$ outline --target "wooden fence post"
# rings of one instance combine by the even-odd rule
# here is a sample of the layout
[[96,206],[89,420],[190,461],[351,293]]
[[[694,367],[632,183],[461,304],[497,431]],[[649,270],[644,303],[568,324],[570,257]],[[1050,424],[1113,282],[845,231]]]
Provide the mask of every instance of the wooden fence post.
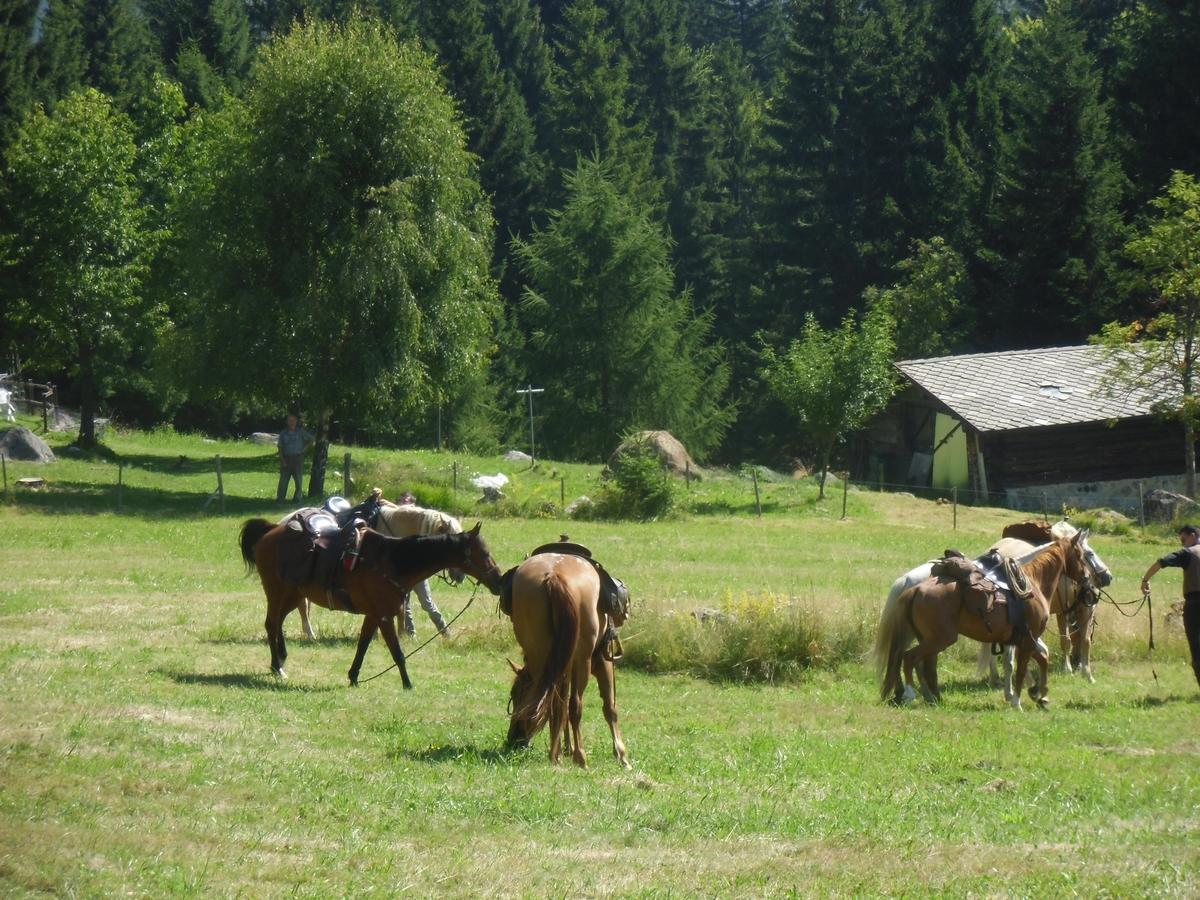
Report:
[[218,453],[215,458],[215,462],[217,478],[217,490],[219,502],[220,514],[225,515],[225,498],[223,490],[223,481],[221,457]]
[[953,530],[957,530],[957,486],[952,486],[952,512]]
[[1138,520],[1139,526],[1144,528],[1145,524],[1144,503],[1143,482],[1139,481],[1137,482],[1138,494]]
[[762,516],[757,474],[757,467],[752,467],[752,475],[755,498],[756,512],[758,517]]
[[841,519],[845,520],[847,517],[848,487],[849,473],[847,473],[847,477],[843,481],[843,506]]
[[3,471],[3,489],[5,498],[7,499],[8,495],[7,467],[6,466],[6,456],[0,453],[0,467]]
[[123,511],[123,472],[124,464],[119,462],[118,471],[117,494],[117,508],[118,512]]
[[458,471],[457,460],[454,460],[452,466],[452,489],[454,494],[457,494],[458,488]]
[[560,507],[565,510],[565,476],[560,476]]
[[351,465],[352,460],[350,451],[344,454],[343,473],[343,496],[348,499],[352,496],[352,488]]

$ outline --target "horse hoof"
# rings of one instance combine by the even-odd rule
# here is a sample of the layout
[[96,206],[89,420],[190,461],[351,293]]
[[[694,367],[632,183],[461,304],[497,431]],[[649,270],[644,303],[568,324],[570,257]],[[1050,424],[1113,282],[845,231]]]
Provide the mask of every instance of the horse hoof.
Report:
[[1095,678],[1090,669],[1083,669],[1083,673],[1086,680],[1089,684],[1095,684]]
[[1039,697],[1036,701],[1039,707],[1044,710],[1049,708],[1049,702],[1047,698],[1043,697]]
[[277,676],[281,680],[285,681],[289,679],[286,673],[283,668],[278,668],[276,669],[272,669],[273,674]]

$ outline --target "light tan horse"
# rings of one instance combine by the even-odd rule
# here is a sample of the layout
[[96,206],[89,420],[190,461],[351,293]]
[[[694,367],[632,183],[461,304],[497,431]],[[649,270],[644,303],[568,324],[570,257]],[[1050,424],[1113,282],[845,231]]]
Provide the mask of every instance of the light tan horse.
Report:
[[[441,511],[409,504],[400,505],[382,499],[376,529],[382,534],[396,538],[420,536],[457,534],[463,531],[459,520]],[[317,636],[310,620],[311,605],[306,597],[297,606],[305,637],[311,640]],[[461,569],[447,569],[447,576],[454,584],[460,584],[465,577]],[[419,582],[415,589],[421,590]]]
[[[1059,582],[1050,598],[1050,612],[1055,618],[1062,656],[1061,670],[1068,675],[1077,670],[1090,684],[1095,681],[1090,664],[1093,625],[1096,609],[1093,594],[1086,603],[1081,585],[1065,575]],[[1065,521],[1049,526],[1034,522],[1017,523],[1004,528],[1004,537],[989,548],[1014,559],[1029,555],[1037,547],[1060,537],[1073,537],[1078,530]],[[1085,540],[1084,550],[1089,569],[1096,587],[1108,587],[1113,581],[1112,571]],[[995,660],[988,647],[980,647],[980,665],[990,668],[993,685],[996,677]],[[1007,680],[1011,680],[1011,661],[1006,658]],[[1006,697],[1012,689],[1006,682]]]
[[[1091,590],[1083,548],[1088,533],[1082,531],[1073,538],[1059,538],[1023,567],[1032,592],[1025,604],[1022,620],[1017,626],[995,612],[985,619],[981,611],[965,604],[958,582],[932,577],[903,592],[896,601],[885,606],[878,629],[874,654],[882,698],[892,697],[897,703],[911,702],[916,696],[912,671],[918,668],[922,694],[928,702],[939,702],[940,694],[937,682],[936,656],[964,635],[980,642],[1016,645],[1017,655],[1016,685],[1023,684],[1031,656],[1039,663],[1040,681],[1029,693],[1042,706],[1046,706],[1048,655],[1038,640],[1050,619],[1050,596],[1064,573]],[[1014,692],[1011,703],[1020,710],[1020,693]],[[917,645],[908,650],[915,638]]]
[[[605,654],[610,617],[600,610],[600,578],[592,564],[574,555],[542,552],[527,559],[514,572],[512,584],[512,621],[516,638],[523,651],[524,666],[519,669],[510,662],[516,676],[510,693],[511,717],[507,742],[509,747],[527,747],[536,733],[549,724],[551,761],[559,763],[564,738],[574,761],[583,768],[588,764],[580,733],[584,693],[591,673],[596,679],[612,738],[613,753],[624,768],[631,766],[620,732],[615,695],[614,665]],[[614,627],[623,624],[623,619],[611,622]]]

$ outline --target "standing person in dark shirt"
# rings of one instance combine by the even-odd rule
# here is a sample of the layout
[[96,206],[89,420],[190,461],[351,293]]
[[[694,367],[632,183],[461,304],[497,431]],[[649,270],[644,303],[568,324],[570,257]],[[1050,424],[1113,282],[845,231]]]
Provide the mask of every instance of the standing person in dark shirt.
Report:
[[1200,545],[1200,529],[1189,524],[1180,528],[1179,535],[1182,546],[1180,550],[1166,555],[1151,565],[1142,579],[1141,587],[1144,595],[1150,592],[1149,579],[1162,568],[1178,567],[1183,569],[1183,585],[1184,603],[1183,622],[1190,650],[1193,670],[1197,680],[1200,685]]
[[314,436],[299,426],[297,416],[289,413],[286,420],[286,429],[278,435],[277,446],[280,462],[280,473],[277,491],[277,504],[285,501],[289,482],[294,478],[295,486],[293,502],[298,502],[301,498],[303,458],[304,451],[314,442]]

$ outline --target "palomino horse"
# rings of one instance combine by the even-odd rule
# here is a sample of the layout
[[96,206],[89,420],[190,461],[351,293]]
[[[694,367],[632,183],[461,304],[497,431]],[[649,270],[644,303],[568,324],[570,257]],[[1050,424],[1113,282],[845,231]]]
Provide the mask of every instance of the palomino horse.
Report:
[[[408,504],[398,505],[382,499],[376,528],[380,533],[396,538],[424,535],[461,533],[463,529],[458,519],[440,511]],[[310,621],[311,605],[307,598],[303,598],[298,607],[305,637],[311,640],[315,638],[315,631]],[[465,575],[461,569],[450,568],[447,573],[449,580],[456,585],[463,581]],[[420,581],[416,586],[418,593],[422,590]]]
[[[1062,655],[1061,670],[1069,674],[1077,669],[1090,684],[1095,682],[1090,666],[1091,633],[1095,615],[1094,594],[1085,602],[1081,586],[1071,578],[1063,576],[1050,599],[1050,611],[1054,616],[1059,636]],[[1064,521],[1048,527],[1036,522],[1020,523],[1004,528],[1004,537],[990,548],[1004,556],[1020,558],[1030,555],[1037,547],[1060,537],[1073,537],[1078,530]],[[1085,540],[1084,551],[1089,571],[1096,586],[1103,588],[1112,584],[1113,576],[1108,566]],[[980,649],[980,666],[990,668],[993,684],[995,683],[995,659],[985,647]],[[1011,690],[1011,658],[1006,654],[1006,697]]]
[[[1086,531],[1070,539],[1060,537],[1022,567],[1032,590],[1019,625],[995,615],[986,618],[982,612],[965,604],[957,581],[930,578],[903,592],[882,614],[874,652],[882,698],[892,695],[897,703],[909,702],[917,697],[913,682],[913,668],[919,668],[922,694],[929,703],[941,700],[937,682],[936,655],[957,641],[960,634],[985,643],[1015,644],[1017,651],[1016,684],[1023,684],[1030,657],[1035,657],[1041,674],[1040,687],[1031,689],[1031,695],[1042,707],[1046,705],[1048,655],[1038,640],[1049,619],[1049,596],[1064,573],[1091,590],[1082,546],[1086,540]],[[1020,694],[1016,692],[1010,702],[1020,710]],[[907,649],[915,638],[917,646]],[[901,682],[901,665],[905,676]]]
[[[615,756],[624,768],[631,768],[618,723],[613,661],[606,656],[608,627],[624,624],[600,610],[600,577],[588,561],[565,553],[540,553],[526,559],[513,574],[511,616],[517,640],[522,649],[525,665],[519,669],[510,662],[516,675],[510,698],[512,712],[507,742],[510,747],[527,747],[539,729],[550,724],[550,759],[558,764],[564,735],[574,761],[583,768],[588,763],[580,735],[583,697],[590,673],[596,677]],[[571,734],[564,734],[567,723]]]
[[405,689],[412,686],[393,621],[408,593],[416,583],[446,568],[457,568],[486,585],[494,595],[499,595],[501,573],[480,534],[481,524],[462,534],[397,539],[366,528],[359,551],[357,566],[341,575],[338,591],[329,591],[321,584],[292,585],[284,581],[280,573],[280,544],[288,528],[260,518],[246,520],[240,534],[241,553],[248,569],[257,568],[267,600],[266,630],[271,652],[271,670],[283,679],[287,652],[283,629],[284,618],[305,599],[324,607],[356,613],[364,617],[356,653],[349,675],[351,685],[355,685],[367,647],[377,631],[381,631],[401,675]]

